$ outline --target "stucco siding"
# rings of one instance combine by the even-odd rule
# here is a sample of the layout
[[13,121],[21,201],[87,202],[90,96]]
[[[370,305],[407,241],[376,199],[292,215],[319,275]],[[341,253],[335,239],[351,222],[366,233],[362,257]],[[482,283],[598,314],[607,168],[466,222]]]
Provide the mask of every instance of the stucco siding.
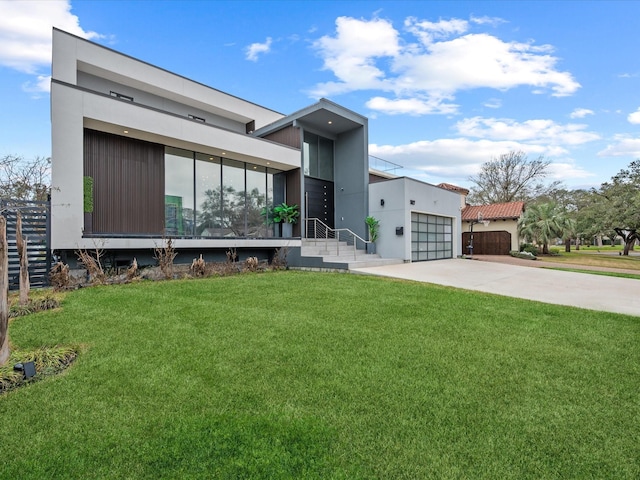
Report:
[[[460,194],[450,191],[409,178],[403,177],[369,185],[369,213],[380,221],[380,232],[377,248],[378,253],[387,258],[401,258],[406,261],[411,261],[411,212],[448,217],[452,219],[453,235],[453,257],[462,255],[461,238],[460,207]],[[396,231],[398,227],[403,227],[403,235],[397,235]],[[384,199],[384,205],[380,204]]]

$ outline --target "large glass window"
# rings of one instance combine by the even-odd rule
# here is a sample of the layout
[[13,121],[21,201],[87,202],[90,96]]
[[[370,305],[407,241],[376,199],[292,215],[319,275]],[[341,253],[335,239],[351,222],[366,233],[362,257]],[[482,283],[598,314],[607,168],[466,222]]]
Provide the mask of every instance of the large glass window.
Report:
[[267,203],[267,197],[266,168],[254,165],[246,170],[246,208],[247,230],[246,236],[253,237],[259,237],[266,236],[265,222],[265,218],[262,214],[263,209]]
[[274,237],[274,227],[266,216],[267,208],[283,201],[285,190],[284,176],[282,172],[256,165],[170,147],[165,147],[165,235],[172,236],[224,237]]
[[246,236],[245,225],[245,172],[244,163],[232,160],[223,159],[222,184],[222,215],[221,219],[222,227],[222,236],[227,237],[241,237]]
[[194,167],[193,152],[167,147],[165,151],[165,234],[171,236],[192,236],[194,232]]
[[201,154],[196,154],[195,172],[196,176],[196,236],[213,237],[221,236],[221,215],[222,197],[221,174],[221,160],[217,157]]
[[304,174],[307,176],[333,181],[333,168],[334,160],[333,141],[305,131],[304,137],[303,152]]

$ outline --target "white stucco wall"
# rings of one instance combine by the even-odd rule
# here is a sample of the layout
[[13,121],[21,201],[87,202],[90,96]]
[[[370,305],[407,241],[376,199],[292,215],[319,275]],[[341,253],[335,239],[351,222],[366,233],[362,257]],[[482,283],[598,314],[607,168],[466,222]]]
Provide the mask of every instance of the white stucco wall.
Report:
[[[406,261],[411,261],[411,212],[449,217],[452,218],[453,233],[453,257],[462,255],[461,238],[461,223],[460,219],[461,209],[460,193],[447,190],[406,177],[369,184],[369,214],[380,220],[380,234],[376,245],[377,251],[383,258],[401,258]],[[396,235],[396,227],[404,227],[404,232],[402,236]],[[384,199],[384,207],[380,204]]]

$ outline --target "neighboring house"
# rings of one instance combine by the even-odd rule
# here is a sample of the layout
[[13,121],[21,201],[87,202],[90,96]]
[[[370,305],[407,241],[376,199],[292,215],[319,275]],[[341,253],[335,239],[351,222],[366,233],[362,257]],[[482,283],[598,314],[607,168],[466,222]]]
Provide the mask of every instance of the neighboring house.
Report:
[[[508,255],[510,251],[518,251],[520,244],[520,238],[518,233],[517,222],[524,212],[525,208],[524,201],[476,206],[467,205],[462,211],[462,226],[464,231],[462,237],[463,249],[465,254],[475,254]],[[469,249],[472,232],[473,234],[473,253]],[[486,226],[483,222],[489,222]]]
[[[347,228],[366,239],[365,218],[368,214],[368,119],[325,99],[287,116],[209,87],[60,30],[54,28],[51,92],[52,145],[51,246],[62,259],[73,263],[77,248],[103,248],[114,265],[125,264],[135,255],[140,263],[152,261],[153,249],[171,236],[182,262],[188,262],[197,254],[204,253],[207,259],[221,259],[229,248],[236,248],[241,259],[249,255],[269,259],[277,248],[286,247],[295,253],[290,258],[298,259],[307,218],[318,218],[332,228]],[[277,226],[266,224],[262,210],[284,202],[299,205],[301,215],[291,238],[281,238]]]

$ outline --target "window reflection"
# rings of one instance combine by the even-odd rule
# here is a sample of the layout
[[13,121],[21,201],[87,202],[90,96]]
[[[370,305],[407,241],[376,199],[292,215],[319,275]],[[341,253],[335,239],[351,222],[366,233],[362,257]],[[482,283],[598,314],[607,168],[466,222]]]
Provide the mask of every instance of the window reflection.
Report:
[[165,151],[165,234],[172,236],[193,236],[194,196],[193,187],[194,169],[193,152],[167,147]]
[[258,166],[253,166],[246,169],[246,208],[247,230],[246,236],[253,237],[261,237],[266,236],[266,230],[265,217],[261,214],[267,203],[266,178],[266,168]]
[[222,185],[222,236],[227,237],[241,237],[245,236],[245,172],[243,163],[232,160],[225,159],[223,162]]
[[284,202],[285,182],[285,175],[280,171],[232,160],[165,146],[165,234],[169,236],[228,237],[274,237],[274,227],[268,214],[273,204]]
[[215,157],[196,153],[196,236],[213,237],[221,236],[221,207],[222,203],[221,184],[221,161],[219,157]]
[[303,152],[304,174],[307,176],[333,181],[334,154],[333,149],[333,141],[329,139],[307,132],[304,133]]

